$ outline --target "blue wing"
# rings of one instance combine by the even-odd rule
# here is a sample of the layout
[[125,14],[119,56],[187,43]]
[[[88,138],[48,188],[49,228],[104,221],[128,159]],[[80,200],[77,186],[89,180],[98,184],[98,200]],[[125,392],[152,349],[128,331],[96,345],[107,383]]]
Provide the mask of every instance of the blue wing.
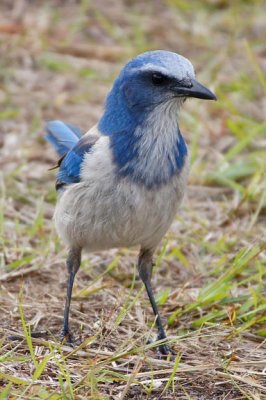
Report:
[[46,126],[46,130],[47,132],[45,137],[48,142],[51,143],[57,152],[61,157],[58,163],[59,170],[56,183],[56,189],[60,189],[67,184],[76,183],[80,181],[80,171],[82,162],[86,153],[90,152],[94,144],[95,144],[99,137],[98,131],[94,130],[89,132],[83,136],[81,136],[81,131],[76,127],[70,124],[65,123],[61,121],[49,121]]
[[62,159],[60,163],[59,171],[57,177],[56,188],[58,189],[65,185],[65,184],[76,183],[80,181],[80,173],[81,165],[84,159],[84,155],[92,151],[93,146],[100,137],[97,135],[88,133],[81,138],[78,142]]

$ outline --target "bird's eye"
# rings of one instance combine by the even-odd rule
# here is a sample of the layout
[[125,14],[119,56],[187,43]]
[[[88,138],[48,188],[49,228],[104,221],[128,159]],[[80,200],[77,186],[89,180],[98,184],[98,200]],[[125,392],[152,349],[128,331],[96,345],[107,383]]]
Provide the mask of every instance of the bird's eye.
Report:
[[166,78],[163,74],[159,73],[153,73],[152,76],[152,83],[156,85],[160,85],[164,83],[165,83],[166,79]]

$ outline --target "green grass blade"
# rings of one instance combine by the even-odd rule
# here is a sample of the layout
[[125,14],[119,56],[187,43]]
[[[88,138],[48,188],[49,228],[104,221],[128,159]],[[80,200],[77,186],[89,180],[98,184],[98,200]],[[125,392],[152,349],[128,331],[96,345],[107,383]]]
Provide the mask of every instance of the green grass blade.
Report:
[[38,364],[36,359],[34,350],[32,342],[30,327],[28,330],[25,320],[23,310],[22,301],[22,297],[23,287],[21,287],[19,295],[19,312],[23,330],[24,332],[27,344],[31,357],[33,363],[35,367],[36,368]]

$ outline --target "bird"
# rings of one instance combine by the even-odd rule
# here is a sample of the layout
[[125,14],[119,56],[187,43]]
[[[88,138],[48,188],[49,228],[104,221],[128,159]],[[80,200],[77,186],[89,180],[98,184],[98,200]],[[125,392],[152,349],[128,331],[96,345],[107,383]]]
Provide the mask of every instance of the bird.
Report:
[[63,340],[71,341],[72,337],[69,325],[69,319],[72,290],[76,274],[80,268],[82,251],[95,252],[116,248],[138,247],[139,251],[137,266],[139,275],[145,287],[154,315],[158,333],[156,342],[159,353],[164,356],[173,352],[167,341],[167,337],[154,295],[151,283],[154,253],[175,217],[186,190],[189,171],[189,157],[187,145],[179,127],[178,119],[182,105],[189,98],[216,100],[215,94],[196,80],[193,66],[187,58],[174,52],[163,50],[155,50],[142,53],[128,61],[115,80],[104,104],[103,112],[97,124],[84,134],[74,125],[55,119],[46,123],[46,140],[54,147],[60,158],[57,165],[56,189],[59,194],[54,214],[54,223],[59,236],[68,248],[67,265],[68,276],[62,335]]

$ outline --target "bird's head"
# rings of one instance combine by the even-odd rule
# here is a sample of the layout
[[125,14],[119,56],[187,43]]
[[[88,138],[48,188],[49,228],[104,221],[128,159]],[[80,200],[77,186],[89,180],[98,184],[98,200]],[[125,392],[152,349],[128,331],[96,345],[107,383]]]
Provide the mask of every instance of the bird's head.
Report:
[[133,59],[124,67],[115,84],[115,85],[125,100],[129,108],[150,108],[170,100],[179,101],[183,102],[184,99],[191,97],[212,100],[216,99],[215,95],[208,89],[195,80],[195,76],[194,69],[190,61],[184,57],[175,53],[167,51],[150,51],[139,55]]
[[216,96],[208,89],[195,80],[195,76],[194,69],[190,61],[184,57],[175,53],[168,51],[157,50],[143,53],[137,56],[127,63],[120,73],[115,81],[112,89],[107,98],[105,110],[105,116],[109,115],[109,123],[114,122],[119,112],[121,120],[133,115],[135,119],[139,121],[157,106],[170,101],[174,103],[179,107],[183,103],[186,98],[192,97],[209,100],[215,100]]

